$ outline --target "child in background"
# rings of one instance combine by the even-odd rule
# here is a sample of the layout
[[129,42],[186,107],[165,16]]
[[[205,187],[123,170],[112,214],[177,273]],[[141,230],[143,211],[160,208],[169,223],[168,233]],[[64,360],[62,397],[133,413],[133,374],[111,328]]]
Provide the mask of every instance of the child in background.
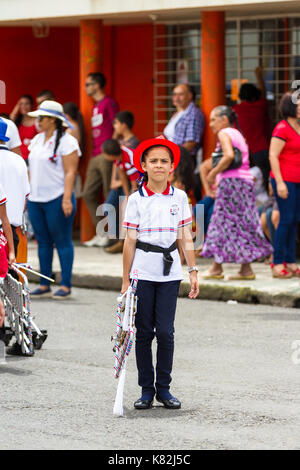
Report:
[[115,166],[118,171],[121,185],[116,185],[110,192],[105,202],[115,207],[116,211],[116,238],[118,241],[110,247],[106,248],[106,252],[111,253],[118,253],[123,251],[123,240],[118,240],[119,236],[119,216],[118,216],[120,197],[124,196],[129,197],[130,193],[138,189],[136,181],[140,176],[139,174],[133,165],[133,151],[130,149],[123,146],[121,147],[117,140],[109,139],[103,143],[102,151],[106,159],[115,163]]
[[122,111],[116,114],[113,124],[114,130],[114,136],[116,137],[120,144],[128,148],[135,149],[138,145],[140,141],[133,133],[132,130],[134,123],[134,116],[132,112],[125,110],[127,111]]
[[[133,134],[132,130],[134,123],[134,114],[128,110],[117,113],[113,122],[114,132],[114,136],[118,141],[120,145],[125,147],[128,149],[135,149],[139,143],[139,139]],[[114,200],[116,204],[116,209],[118,206],[119,196],[124,196],[123,185],[124,181],[121,181],[120,176],[119,166],[114,162],[112,169],[111,184],[110,189],[114,191],[108,195],[108,201]],[[115,243],[112,240],[110,246],[104,249],[108,253],[112,254],[121,253],[123,250],[123,240],[119,240],[117,239]]]

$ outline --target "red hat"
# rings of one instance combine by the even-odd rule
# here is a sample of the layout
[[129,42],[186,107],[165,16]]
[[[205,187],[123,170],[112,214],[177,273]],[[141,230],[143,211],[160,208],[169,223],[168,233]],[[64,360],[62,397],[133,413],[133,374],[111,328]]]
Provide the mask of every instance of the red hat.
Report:
[[159,137],[146,140],[140,143],[134,152],[133,159],[133,163],[135,167],[140,173],[145,173],[141,166],[141,161],[143,153],[148,149],[154,146],[164,146],[170,149],[172,153],[173,157],[174,171],[178,165],[180,160],[180,153],[181,155],[180,149],[178,145],[164,138],[164,136],[159,136]]

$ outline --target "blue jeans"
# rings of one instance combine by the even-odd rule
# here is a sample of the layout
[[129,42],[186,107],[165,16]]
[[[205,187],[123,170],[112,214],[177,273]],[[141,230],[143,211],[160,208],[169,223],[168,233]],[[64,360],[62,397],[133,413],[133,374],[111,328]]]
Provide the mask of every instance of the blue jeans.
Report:
[[[62,201],[63,195],[49,202],[43,203],[28,201],[28,212],[38,244],[38,253],[41,273],[49,277],[52,277],[52,271],[53,251],[55,246],[57,250],[60,262],[62,274],[61,285],[71,288],[72,267],[74,256],[74,247],[72,241],[72,228],[76,207],[76,200],[73,192],[72,197],[73,211],[69,217],[65,217],[62,207]],[[42,277],[39,284],[47,286],[51,283]]]
[[196,216],[195,211],[197,205],[200,204],[204,206],[204,235],[206,236],[211,217],[213,212],[214,208],[215,199],[208,196],[204,196],[202,200],[197,202],[196,206],[194,208],[194,216],[195,214]]
[[274,249],[274,264],[282,264],[283,262],[290,263],[294,263],[296,258],[295,254],[296,250],[296,239],[298,222],[300,219],[300,183],[296,183],[284,182],[287,186],[289,195],[287,199],[280,198],[277,193],[276,182],[272,177],[271,181],[278,206],[280,214],[280,219],[278,227],[275,234]]
[[125,196],[125,194],[122,187],[120,187],[115,190],[114,189],[110,190],[110,191],[105,202],[105,204],[107,204],[111,205],[116,209],[114,213],[112,213],[108,210],[105,209],[105,215],[108,216],[109,230],[110,235],[112,235],[116,238],[119,238],[119,198],[123,196]]

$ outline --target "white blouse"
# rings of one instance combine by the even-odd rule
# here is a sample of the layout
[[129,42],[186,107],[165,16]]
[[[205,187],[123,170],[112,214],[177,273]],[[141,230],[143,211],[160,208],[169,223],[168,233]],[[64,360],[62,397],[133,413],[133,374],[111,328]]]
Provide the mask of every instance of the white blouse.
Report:
[[64,184],[65,176],[62,157],[77,151],[80,158],[81,153],[77,139],[65,132],[60,140],[60,142],[56,151],[56,155],[54,159],[53,158],[55,144],[57,131],[56,130],[51,138],[45,142],[45,133],[37,134],[32,140],[28,148],[30,152],[28,157],[30,177],[30,184],[31,190],[29,200],[33,202],[49,202],[61,196],[64,192]]

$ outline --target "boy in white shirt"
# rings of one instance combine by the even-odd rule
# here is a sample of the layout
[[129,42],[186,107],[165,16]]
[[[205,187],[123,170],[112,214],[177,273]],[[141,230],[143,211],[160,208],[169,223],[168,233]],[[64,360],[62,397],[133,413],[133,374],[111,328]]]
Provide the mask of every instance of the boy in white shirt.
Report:
[[[180,150],[177,145],[165,139],[151,139],[140,144],[134,153],[133,162],[137,170],[144,174],[144,181],[139,190],[129,197],[123,225],[127,230],[123,255],[123,275],[122,294],[127,290],[134,271],[138,272],[138,282],[137,291],[138,301],[136,319],[136,356],[139,384],[142,388],[142,395],[134,404],[135,409],[148,409],[152,407],[154,397],[167,408],[176,409],[181,407],[180,401],[169,392],[174,349],[174,320],[179,286],[182,279],[182,270],[176,242],[182,247],[189,267],[191,287],[189,297],[195,299],[199,292],[192,237],[189,226],[193,220],[191,215],[186,194],[168,183],[169,174],[176,168],[180,159]],[[157,339],[157,361],[155,382],[151,348],[154,335]]]

